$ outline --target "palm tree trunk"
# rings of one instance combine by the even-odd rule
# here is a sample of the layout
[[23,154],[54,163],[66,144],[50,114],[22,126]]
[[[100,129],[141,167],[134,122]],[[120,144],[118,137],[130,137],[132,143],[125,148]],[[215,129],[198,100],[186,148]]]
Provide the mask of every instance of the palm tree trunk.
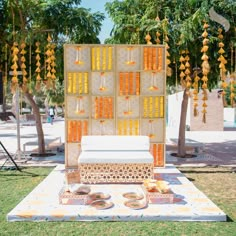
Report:
[[39,109],[33,98],[32,94],[30,94],[27,90],[25,93],[24,91],[24,96],[25,96],[29,103],[32,108],[36,123],[36,127],[38,138],[38,153],[40,154],[44,154],[45,152],[45,143],[43,130],[42,125],[41,118],[40,114]]
[[179,129],[178,146],[178,151],[177,155],[181,157],[185,157],[186,153],[185,144],[185,135],[186,119],[187,115],[188,99],[188,94],[187,94],[189,90],[187,89],[185,89],[183,94],[183,98],[181,106],[181,111],[180,124]]

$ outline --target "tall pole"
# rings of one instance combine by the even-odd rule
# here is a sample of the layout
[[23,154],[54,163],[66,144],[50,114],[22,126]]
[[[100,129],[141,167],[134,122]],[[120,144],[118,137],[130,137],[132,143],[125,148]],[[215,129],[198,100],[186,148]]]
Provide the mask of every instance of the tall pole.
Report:
[[[15,109],[16,117],[17,133],[17,150],[14,156],[15,159],[17,157],[18,160],[20,160],[25,157],[24,153],[21,151],[20,134],[20,115],[19,98],[19,86],[17,83],[15,94]],[[22,71],[18,71],[17,73],[18,77],[20,75],[22,75]],[[14,73],[11,71],[8,73],[11,75]]]
[[20,114],[19,103],[19,87],[17,84],[16,93],[15,105],[16,111],[16,115],[17,131],[17,150],[16,155],[18,160],[21,160],[21,152],[20,137],[20,117],[19,112]]

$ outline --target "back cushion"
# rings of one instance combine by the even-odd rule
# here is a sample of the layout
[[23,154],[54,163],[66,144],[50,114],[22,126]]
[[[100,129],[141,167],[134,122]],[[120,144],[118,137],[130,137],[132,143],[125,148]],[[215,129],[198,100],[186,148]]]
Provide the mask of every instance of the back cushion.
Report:
[[109,151],[113,150],[118,151],[148,151],[150,147],[150,141],[148,136],[83,136],[81,141],[81,145],[82,151],[105,151]]

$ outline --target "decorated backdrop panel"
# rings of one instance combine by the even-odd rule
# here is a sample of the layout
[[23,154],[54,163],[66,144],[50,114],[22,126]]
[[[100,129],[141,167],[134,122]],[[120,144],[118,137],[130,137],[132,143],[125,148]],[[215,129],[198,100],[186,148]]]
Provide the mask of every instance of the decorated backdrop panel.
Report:
[[151,146],[150,151],[154,157],[154,166],[162,168],[165,164],[165,83],[166,78],[165,51],[165,47],[160,45],[80,45],[66,44],[64,48],[65,90],[65,102],[66,106],[65,123],[66,140],[65,147],[66,148],[65,157],[66,167],[71,168],[76,167],[80,151],[80,143],[82,135],[146,135],[150,137]]

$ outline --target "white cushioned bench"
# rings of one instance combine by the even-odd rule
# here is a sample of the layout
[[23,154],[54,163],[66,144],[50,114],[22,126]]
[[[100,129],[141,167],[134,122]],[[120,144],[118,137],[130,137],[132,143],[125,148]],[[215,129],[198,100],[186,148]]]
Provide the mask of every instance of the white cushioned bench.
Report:
[[153,178],[153,156],[149,153],[150,146],[149,137],[145,136],[83,136],[81,142],[81,147],[82,151],[78,160],[78,166],[80,174],[80,181],[83,183],[118,183],[122,182],[139,183],[148,178]]

